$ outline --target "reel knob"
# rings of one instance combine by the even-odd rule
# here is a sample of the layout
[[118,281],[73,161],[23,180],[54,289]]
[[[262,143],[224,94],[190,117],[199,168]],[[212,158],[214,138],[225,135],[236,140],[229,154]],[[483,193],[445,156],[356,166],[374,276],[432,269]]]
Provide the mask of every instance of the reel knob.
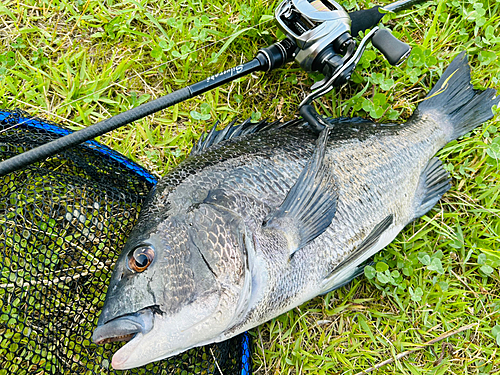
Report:
[[385,57],[391,65],[398,66],[404,62],[404,61],[409,55],[411,51],[411,47],[407,44],[394,37],[390,31],[386,29],[380,29],[372,36],[372,42],[373,46],[377,48]]

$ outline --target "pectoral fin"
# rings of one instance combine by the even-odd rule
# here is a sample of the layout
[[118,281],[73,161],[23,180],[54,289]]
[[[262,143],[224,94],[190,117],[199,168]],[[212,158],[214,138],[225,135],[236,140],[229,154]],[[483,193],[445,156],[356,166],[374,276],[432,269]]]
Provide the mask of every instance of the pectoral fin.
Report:
[[324,162],[329,132],[328,127],[319,134],[314,153],[280,207],[274,212],[269,215],[263,224],[263,228],[268,231],[279,231],[287,240],[290,256],[313,240],[325,231],[331,223],[336,211],[338,191],[331,168]]

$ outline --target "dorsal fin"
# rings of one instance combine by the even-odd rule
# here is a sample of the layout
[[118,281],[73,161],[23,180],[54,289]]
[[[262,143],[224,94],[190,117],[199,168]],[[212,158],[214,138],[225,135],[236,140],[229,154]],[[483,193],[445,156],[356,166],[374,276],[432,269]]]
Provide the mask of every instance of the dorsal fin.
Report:
[[219,130],[215,130],[220,122],[216,122],[210,131],[203,133],[200,137],[196,145],[192,149],[190,155],[199,155],[203,153],[224,141],[231,139],[235,139],[242,136],[263,131],[267,131],[273,129],[279,129],[294,125],[302,120],[294,120],[282,123],[278,120],[271,122],[264,120],[257,123],[252,123],[249,118],[238,125],[235,125],[237,120],[235,119],[223,129]]

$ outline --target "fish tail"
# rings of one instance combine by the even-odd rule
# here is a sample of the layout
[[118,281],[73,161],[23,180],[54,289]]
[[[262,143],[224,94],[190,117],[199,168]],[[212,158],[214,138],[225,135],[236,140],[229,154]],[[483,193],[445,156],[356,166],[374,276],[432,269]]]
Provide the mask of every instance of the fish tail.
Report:
[[492,107],[499,104],[499,100],[494,89],[487,89],[483,91],[474,89],[471,83],[470,69],[465,51],[456,57],[445,71],[442,76],[424,100],[418,107],[418,115],[428,114],[447,127],[448,142],[453,140],[469,132],[479,125],[493,117]]

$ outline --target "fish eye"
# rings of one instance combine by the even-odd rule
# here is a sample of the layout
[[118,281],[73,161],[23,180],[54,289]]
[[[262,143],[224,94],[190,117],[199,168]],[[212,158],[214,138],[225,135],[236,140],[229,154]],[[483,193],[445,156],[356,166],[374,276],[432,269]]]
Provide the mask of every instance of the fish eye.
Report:
[[128,267],[131,271],[138,272],[142,272],[146,270],[152,262],[154,258],[155,254],[154,249],[150,246],[142,246],[136,248],[129,253],[128,262]]

